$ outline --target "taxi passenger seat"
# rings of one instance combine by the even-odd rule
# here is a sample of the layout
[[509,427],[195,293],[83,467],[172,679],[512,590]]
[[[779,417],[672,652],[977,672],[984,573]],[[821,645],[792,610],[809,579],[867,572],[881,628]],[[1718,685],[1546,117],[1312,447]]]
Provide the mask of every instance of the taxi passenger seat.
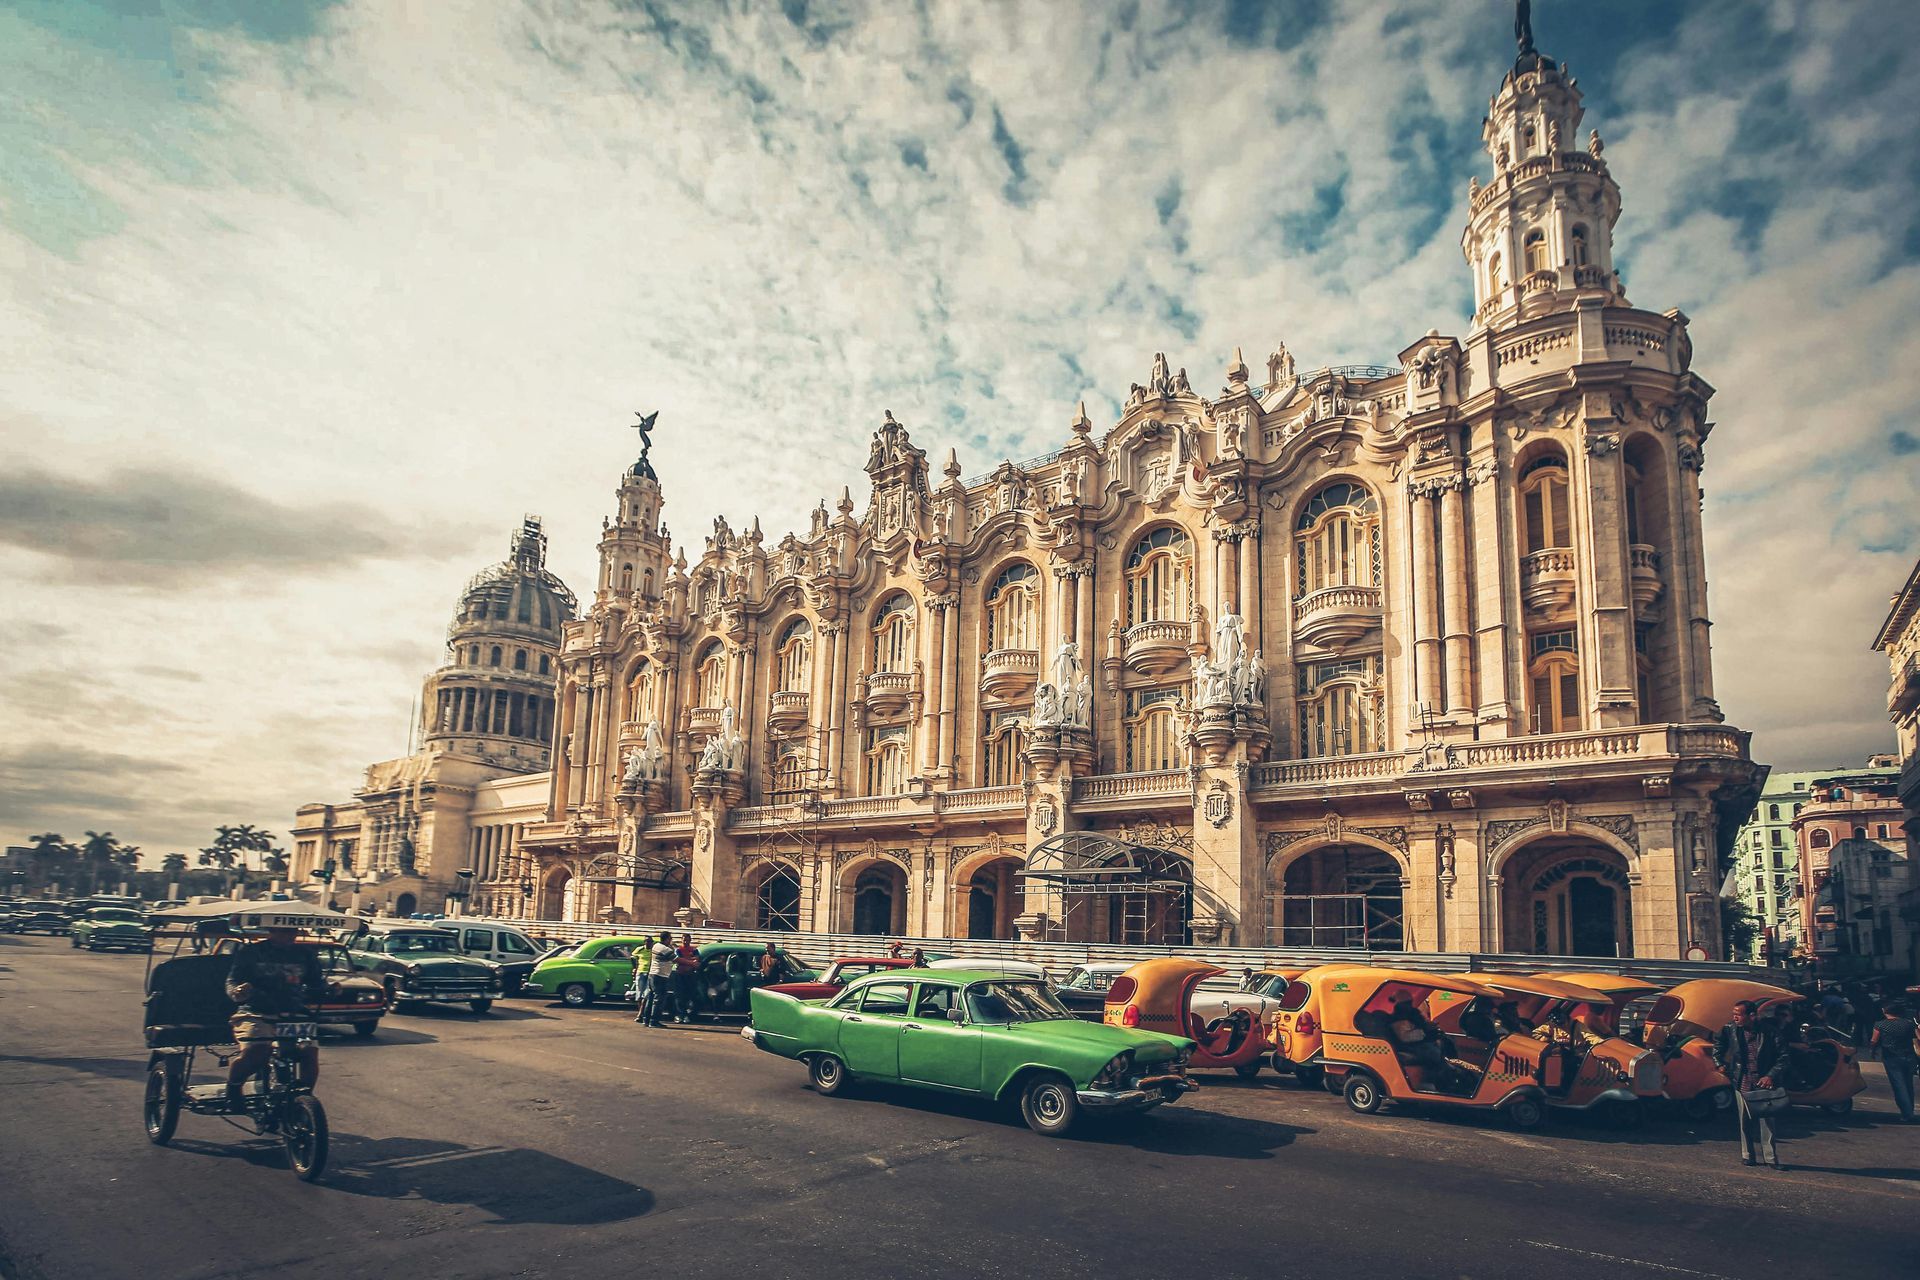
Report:
[[233,962],[231,955],[201,955],[179,956],[156,965],[149,977],[144,1021],[146,1041],[150,1048],[175,1048],[232,1043],[231,1019],[236,1007],[225,991],[225,982]]

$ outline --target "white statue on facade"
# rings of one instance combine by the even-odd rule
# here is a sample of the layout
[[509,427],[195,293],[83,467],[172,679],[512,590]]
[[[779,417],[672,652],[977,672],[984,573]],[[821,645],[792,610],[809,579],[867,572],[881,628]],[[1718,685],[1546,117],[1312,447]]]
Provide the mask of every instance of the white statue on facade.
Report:
[[724,771],[726,767],[726,753],[719,736],[715,735],[708,738],[704,744],[698,766],[698,772]]
[[1229,608],[1222,612],[1215,625],[1211,658],[1225,672],[1231,674],[1237,672],[1240,667],[1244,652],[1244,620]]
[[1193,672],[1194,704],[1196,708],[1224,705],[1231,705],[1233,701],[1233,689],[1231,669],[1223,664],[1201,658],[1196,661]]
[[1059,645],[1053,664],[1054,686],[1060,697],[1071,697],[1080,679],[1082,671],[1077,642],[1067,639]]
[[1074,691],[1074,705],[1072,719],[1076,726],[1083,729],[1091,729],[1091,719],[1093,688],[1091,677],[1082,680]]
[[1246,663],[1244,676],[1240,683],[1240,702],[1251,707],[1258,707],[1263,704],[1265,695],[1266,667],[1261,650],[1255,649]]
[[1033,727],[1055,727],[1061,724],[1063,719],[1060,695],[1055,686],[1049,683],[1042,683],[1036,688],[1032,718]]

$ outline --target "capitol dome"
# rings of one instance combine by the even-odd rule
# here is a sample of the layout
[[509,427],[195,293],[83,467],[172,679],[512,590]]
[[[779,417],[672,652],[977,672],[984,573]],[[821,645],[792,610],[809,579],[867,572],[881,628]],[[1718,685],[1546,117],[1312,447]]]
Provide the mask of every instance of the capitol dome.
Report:
[[529,517],[514,538],[508,558],[476,575],[463,590],[448,632],[446,664],[429,678],[425,694],[425,741],[432,747],[531,772],[547,767],[551,743],[559,648],[563,625],[575,616],[578,601],[565,584],[545,567],[547,541],[538,518]]

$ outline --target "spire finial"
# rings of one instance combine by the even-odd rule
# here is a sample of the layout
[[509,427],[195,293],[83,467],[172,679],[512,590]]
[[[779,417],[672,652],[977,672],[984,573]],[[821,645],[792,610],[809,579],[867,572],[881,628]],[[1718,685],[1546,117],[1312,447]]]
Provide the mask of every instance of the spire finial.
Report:
[[1071,424],[1071,429],[1076,435],[1083,436],[1090,435],[1092,428],[1092,423],[1087,413],[1084,400],[1079,402],[1077,413]]
[[1523,57],[1536,53],[1531,20],[1531,0],[1517,0],[1514,30],[1519,56]]

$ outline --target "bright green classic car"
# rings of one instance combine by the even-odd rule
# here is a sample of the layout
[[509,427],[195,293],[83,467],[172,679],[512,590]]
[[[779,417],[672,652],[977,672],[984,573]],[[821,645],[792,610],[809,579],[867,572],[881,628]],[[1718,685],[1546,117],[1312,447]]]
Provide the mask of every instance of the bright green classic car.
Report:
[[1184,1070],[1194,1045],[1190,1040],[1092,1023],[1074,1017],[1040,981],[970,970],[893,970],[860,979],[826,1002],[801,1001],[775,991],[753,990],[751,1023],[742,1034],[762,1050],[807,1063],[814,1088],[825,1096],[841,1093],[853,1079],[886,1081],[1007,1101],[1018,1099],[1024,1121],[1037,1132],[1058,1135],[1071,1127],[1082,1109],[1106,1113],[1139,1111],[1176,1100],[1194,1087]]
[[97,907],[86,911],[69,926],[70,946],[97,951],[113,949],[144,952],[151,952],[151,937],[145,917],[137,910],[113,907]]

